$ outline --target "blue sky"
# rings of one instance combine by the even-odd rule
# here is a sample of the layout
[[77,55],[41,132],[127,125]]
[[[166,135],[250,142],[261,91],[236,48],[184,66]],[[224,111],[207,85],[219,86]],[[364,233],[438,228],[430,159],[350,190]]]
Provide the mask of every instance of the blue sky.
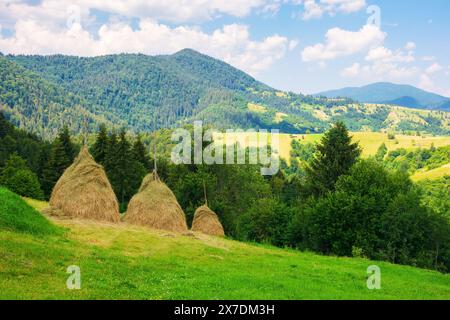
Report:
[[278,89],[309,93],[348,86],[358,86],[378,81],[386,81],[409,84],[450,97],[450,1],[446,0],[257,0],[166,0],[119,0],[113,1],[89,0],[0,0],[0,51],[4,53],[23,54],[64,54],[88,56],[127,52],[136,52],[148,54],[171,54],[187,46],[223,60],[249,73],[258,79]]

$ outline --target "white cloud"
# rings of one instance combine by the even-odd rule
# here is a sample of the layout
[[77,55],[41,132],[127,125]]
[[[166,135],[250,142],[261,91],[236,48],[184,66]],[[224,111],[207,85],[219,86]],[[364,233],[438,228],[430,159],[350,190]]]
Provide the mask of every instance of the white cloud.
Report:
[[341,74],[345,77],[355,77],[359,75],[361,70],[360,70],[361,68],[359,63],[354,63],[353,65],[344,69]]
[[298,46],[299,42],[298,40],[294,39],[295,40],[291,40],[289,43],[289,51],[292,51],[293,50]]
[[429,61],[427,62],[431,61],[435,61],[436,59],[436,57],[434,56],[425,56],[420,59],[423,61]]
[[315,19],[320,18],[326,13],[331,16],[332,16],[339,12],[348,13],[356,12],[362,10],[366,5],[366,0],[318,0],[320,1],[312,0],[304,0],[302,1],[294,1],[294,3],[303,4],[304,9],[302,17],[305,20]]
[[416,67],[409,64],[416,60],[412,51],[405,52],[400,49],[393,51],[383,46],[379,46],[369,50],[365,58],[366,64],[363,65],[356,63],[340,72],[343,77],[357,77],[372,81],[405,81],[410,79],[417,75],[420,70]]
[[431,75],[438,72],[442,70],[443,68],[440,64],[436,63],[434,63],[431,65],[425,70],[426,74]]
[[150,18],[160,20],[180,23],[189,21],[196,22],[203,20],[208,20],[222,14],[226,14],[238,17],[243,17],[249,14],[252,10],[257,8],[276,9],[278,1],[274,0],[192,0],[188,1],[184,0],[116,0],[112,1],[96,0],[43,0],[37,5],[26,4],[24,1],[19,0],[17,1],[3,1],[0,5],[0,18],[8,17],[9,20],[30,19],[36,19],[39,17],[44,17],[51,18],[51,21],[59,20],[67,18],[67,9],[72,6],[77,6],[84,15],[90,10],[94,9],[122,16],[146,19]]
[[369,51],[365,58],[366,61],[381,61],[386,63],[389,62],[402,62],[407,63],[414,62],[415,58],[412,51],[406,53],[401,50],[396,50],[395,52],[382,46],[380,47],[374,48]]
[[414,50],[416,48],[416,44],[415,43],[410,41],[411,42],[407,42],[405,46],[405,49],[408,50]]
[[313,0],[305,0],[304,3],[304,8],[303,19],[306,20],[323,17],[322,16],[324,12],[324,9]]
[[380,46],[384,41],[386,34],[377,27],[373,25],[365,25],[358,31],[354,32],[341,29],[336,27],[328,30],[325,36],[325,42],[306,47],[303,51],[301,56],[304,62],[331,60],[341,57],[348,56]]
[[429,74],[423,73],[422,75],[421,73],[419,84],[418,82],[418,87],[424,90],[432,92],[448,97],[450,97],[450,88],[443,88],[435,84],[435,83]]
[[227,25],[208,34],[195,27],[182,26],[176,27],[171,27],[146,18],[140,22],[138,29],[134,30],[126,23],[110,23],[102,25],[95,37],[87,31],[78,23],[73,24],[70,29],[51,29],[32,20],[18,21],[15,26],[15,36],[8,38],[0,38],[0,47],[4,53],[23,54],[53,54],[57,53],[84,56],[94,56],[107,54],[120,53],[169,54],[185,48],[192,48],[220,59],[254,75],[268,68],[276,61],[283,58],[289,47],[289,42],[287,38],[277,35],[270,36],[260,41],[251,41],[248,26],[235,24]]

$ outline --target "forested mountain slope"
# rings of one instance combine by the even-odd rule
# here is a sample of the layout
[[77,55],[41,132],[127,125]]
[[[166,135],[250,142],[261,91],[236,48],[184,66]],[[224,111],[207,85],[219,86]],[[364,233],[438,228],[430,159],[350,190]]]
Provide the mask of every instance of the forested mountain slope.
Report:
[[449,114],[442,111],[428,111],[405,109],[384,105],[371,105],[356,103],[349,99],[330,99],[278,91],[258,81],[241,71],[221,61],[188,49],[171,55],[149,56],[138,54],[125,54],[94,57],[78,57],[58,55],[50,56],[2,56],[0,62],[2,66],[0,81],[0,104],[7,117],[21,128],[51,138],[64,123],[68,124],[72,131],[78,133],[83,127],[83,118],[87,118],[90,130],[96,128],[98,124],[104,122],[117,128],[125,126],[132,131],[147,131],[163,127],[172,127],[198,119],[219,128],[274,128],[286,133],[324,132],[334,121],[343,120],[352,131],[389,129],[403,131],[407,130],[422,131],[438,134],[449,134],[448,124]]

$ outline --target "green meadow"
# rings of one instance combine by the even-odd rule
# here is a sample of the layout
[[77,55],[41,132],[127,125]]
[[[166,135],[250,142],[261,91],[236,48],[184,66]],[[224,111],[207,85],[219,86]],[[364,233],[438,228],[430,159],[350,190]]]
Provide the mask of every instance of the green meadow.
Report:
[[[122,224],[111,224],[77,220],[50,220],[39,213],[31,205],[42,208],[46,203],[27,200],[29,204],[5,189],[1,189],[0,234],[0,299],[450,299],[450,276],[433,271],[356,258],[341,258],[241,242],[198,234],[187,236]],[[70,265],[79,266],[81,271],[81,290],[70,290],[65,287],[69,274],[65,272]],[[366,283],[368,278],[367,267],[377,265],[381,270],[381,290],[369,290]],[[24,228],[21,219],[10,220],[11,214],[22,215],[33,222]],[[21,211],[13,211],[18,205]]]

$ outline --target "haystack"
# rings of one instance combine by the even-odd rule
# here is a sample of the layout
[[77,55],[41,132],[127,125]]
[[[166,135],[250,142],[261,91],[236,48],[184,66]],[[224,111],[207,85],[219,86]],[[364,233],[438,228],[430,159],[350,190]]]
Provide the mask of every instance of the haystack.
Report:
[[49,203],[51,208],[48,213],[52,214],[75,218],[82,218],[113,222],[119,222],[120,218],[118,202],[114,192],[102,166],[97,164],[89,152],[86,146],[83,147],[71,167],[67,168],[54,187]]
[[222,225],[219,220],[217,215],[205,204],[197,209],[195,212],[191,230],[199,232],[210,235],[224,237],[224,230]]
[[127,212],[123,220],[129,223],[134,224],[151,227],[152,228],[165,230],[183,233],[187,231],[187,227],[185,215],[174,194],[158,177],[156,173],[151,173],[145,177],[137,194],[133,196],[128,206]]

